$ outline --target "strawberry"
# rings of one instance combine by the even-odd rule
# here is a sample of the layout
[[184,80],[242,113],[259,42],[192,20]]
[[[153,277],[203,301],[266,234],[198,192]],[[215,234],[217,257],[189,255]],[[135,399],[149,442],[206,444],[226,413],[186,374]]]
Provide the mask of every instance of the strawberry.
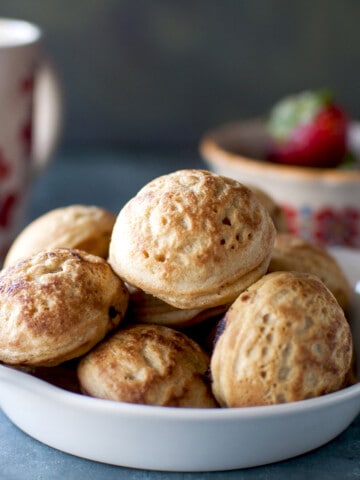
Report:
[[348,118],[344,110],[335,103],[328,91],[307,91],[294,96],[287,97],[274,106],[270,113],[267,128],[269,135],[269,144],[266,159],[279,163],[312,167],[336,167],[345,159],[347,152],[346,142],[348,123]]

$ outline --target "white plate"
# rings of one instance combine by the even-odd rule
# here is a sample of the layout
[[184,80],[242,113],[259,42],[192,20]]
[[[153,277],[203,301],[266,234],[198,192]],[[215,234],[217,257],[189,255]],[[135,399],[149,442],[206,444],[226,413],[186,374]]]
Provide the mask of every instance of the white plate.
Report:
[[[57,449],[85,458],[116,465],[147,469],[175,471],[208,471],[236,469],[261,465],[290,458],[321,446],[345,430],[360,412],[360,383],[341,391],[313,399],[280,405],[260,407],[208,410],[142,406],[91,398],[63,390],[37,378],[4,366],[0,366],[0,404],[6,415],[21,429],[42,442]],[[343,267],[354,287],[360,279],[360,252],[334,248],[333,252]],[[356,293],[354,288],[351,318],[356,345],[360,343],[360,292]],[[356,361],[360,362],[359,350]]]

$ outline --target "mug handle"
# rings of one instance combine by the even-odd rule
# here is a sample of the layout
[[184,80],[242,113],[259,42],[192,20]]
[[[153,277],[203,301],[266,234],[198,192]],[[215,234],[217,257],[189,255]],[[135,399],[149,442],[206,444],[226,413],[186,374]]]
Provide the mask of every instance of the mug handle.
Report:
[[63,96],[61,84],[59,76],[54,66],[47,58],[40,66],[36,76],[36,80],[34,90],[32,153],[33,174],[37,175],[41,173],[49,163],[59,142],[60,135],[62,130],[63,116]]

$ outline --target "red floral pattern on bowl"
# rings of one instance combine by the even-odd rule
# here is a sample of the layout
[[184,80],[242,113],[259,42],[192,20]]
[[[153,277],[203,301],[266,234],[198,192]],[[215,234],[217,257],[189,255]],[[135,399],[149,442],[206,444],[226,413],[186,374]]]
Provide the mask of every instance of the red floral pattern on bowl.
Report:
[[341,245],[356,248],[360,248],[360,209],[352,207],[335,208],[331,206],[317,209],[312,209],[308,206],[304,206],[298,209],[283,204],[283,209],[287,218],[289,231],[294,234],[317,241],[319,244],[328,245]]

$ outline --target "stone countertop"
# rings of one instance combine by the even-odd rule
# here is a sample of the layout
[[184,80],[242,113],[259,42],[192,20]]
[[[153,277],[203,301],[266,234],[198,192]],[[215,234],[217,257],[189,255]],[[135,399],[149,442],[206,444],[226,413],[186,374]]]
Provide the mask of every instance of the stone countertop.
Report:
[[[72,456],[49,447],[35,440],[15,427],[0,410],[0,480],[76,480],[118,479],[134,480],[187,479],[206,480],[235,479],[278,480],[282,478],[289,480],[312,478],[319,480],[360,479],[360,415],[345,432],[326,445],[305,455],[278,463],[250,469],[225,472],[193,473],[159,472],[131,469],[103,464]],[[59,155],[45,173],[36,181],[29,208],[28,221],[53,208],[74,203],[96,204],[117,212],[128,199],[146,182],[159,175],[181,168],[207,168],[195,153],[148,154],[101,151],[88,153],[83,152],[70,152]]]

